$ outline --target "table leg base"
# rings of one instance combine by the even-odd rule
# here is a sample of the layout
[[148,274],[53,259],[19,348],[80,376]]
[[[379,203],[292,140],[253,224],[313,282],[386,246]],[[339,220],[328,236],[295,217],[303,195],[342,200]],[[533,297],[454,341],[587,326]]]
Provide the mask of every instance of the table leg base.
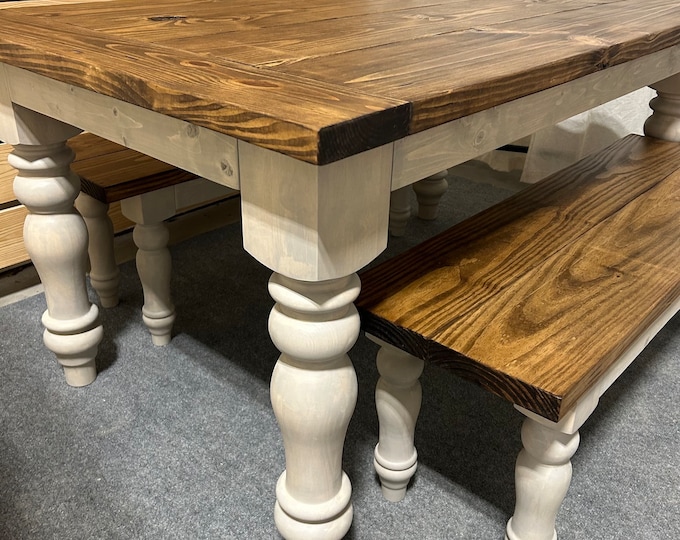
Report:
[[63,368],[65,378],[68,385],[74,387],[81,387],[91,384],[96,379],[97,373],[95,359],[99,344],[103,337],[103,327],[99,325],[78,334],[65,335],[52,333],[48,330],[44,330],[43,340],[47,348],[51,350],[56,356],[58,361]]
[[340,540],[345,537],[352,523],[353,517],[353,507],[351,502],[342,513],[331,521],[325,522],[301,522],[296,520],[285,512],[277,501],[275,505],[275,522],[278,529],[282,536],[287,540]]

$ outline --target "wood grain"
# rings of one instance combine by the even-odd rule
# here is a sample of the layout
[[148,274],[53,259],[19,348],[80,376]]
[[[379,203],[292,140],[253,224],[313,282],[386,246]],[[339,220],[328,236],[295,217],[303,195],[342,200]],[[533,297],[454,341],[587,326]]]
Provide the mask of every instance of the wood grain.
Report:
[[84,133],[68,141],[76,153],[76,158],[72,165],[73,170],[81,177],[81,190],[93,197],[107,203],[118,201],[165,187],[196,179],[197,176],[106,140],[89,133]]
[[485,211],[412,250],[361,275],[364,289],[357,303],[366,331],[419,357],[445,366],[516,404],[556,421],[587,391],[616,359],[680,294],[680,246],[676,240],[680,222],[680,145],[631,135],[607,149]]
[[674,0],[559,0],[540,2],[509,0],[409,0],[405,1],[321,0],[309,6],[276,0],[199,1],[165,0],[148,5],[128,0],[114,0],[104,3],[4,10],[0,15],[0,61],[166,114],[320,166],[483,110],[527,96],[680,44],[680,13]]

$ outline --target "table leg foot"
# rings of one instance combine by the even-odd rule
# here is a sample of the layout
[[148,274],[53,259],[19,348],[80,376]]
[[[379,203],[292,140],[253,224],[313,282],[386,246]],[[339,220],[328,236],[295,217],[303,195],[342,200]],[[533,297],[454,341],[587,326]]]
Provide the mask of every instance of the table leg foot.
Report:
[[276,523],[282,535],[288,539],[340,539],[348,532],[352,520],[351,483],[342,469],[342,453],[346,431],[356,403],[357,391],[356,374],[347,354],[359,335],[359,317],[353,302],[359,294],[360,283],[357,275],[323,282],[302,282],[274,274],[269,283],[270,293],[276,302],[269,319],[269,330],[274,343],[282,353],[274,370],[271,383],[271,397],[274,411],[280,426],[286,455],[286,470],[279,480],[277,487]]
[[[288,539],[311,540],[340,540],[344,538],[351,525],[353,518],[353,507],[350,502],[351,490],[351,485],[348,477],[343,472],[342,487],[340,491],[332,502],[338,504],[330,504],[326,510],[315,505],[305,505],[293,500],[286,488],[286,473],[284,472],[280,478],[277,487],[277,501],[275,505],[275,521],[277,528],[284,538]],[[281,501],[285,501],[286,506],[297,515],[308,515],[328,513],[333,514],[331,520],[313,521],[305,521],[286,512],[281,505]],[[337,508],[341,508],[340,513],[337,515]]]

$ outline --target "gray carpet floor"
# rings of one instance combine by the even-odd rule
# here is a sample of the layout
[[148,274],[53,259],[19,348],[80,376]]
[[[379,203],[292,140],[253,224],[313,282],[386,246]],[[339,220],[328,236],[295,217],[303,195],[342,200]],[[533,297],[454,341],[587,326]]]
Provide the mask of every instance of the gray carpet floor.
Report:
[[[277,539],[272,516],[276,481],[284,466],[282,445],[269,401],[268,383],[277,355],[265,328],[272,301],[265,290],[269,272],[242,251],[238,223],[173,247],[173,289],[178,315],[172,344],[163,348],[153,347],[140,319],[141,292],[133,264],[122,266],[121,305],[101,313],[107,329],[98,359],[99,377],[89,388],[69,389],[54,358],[42,347],[40,317],[46,303],[40,295],[0,309],[0,539]],[[417,433],[420,467],[404,501],[396,504],[383,501],[371,463],[378,432],[372,393],[378,376],[373,359],[377,348],[362,335],[351,353],[359,379],[359,399],[345,445],[344,466],[352,481],[355,516],[349,539],[501,539],[514,504],[513,467],[520,446],[519,431],[522,418],[508,403],[430,366],[423,375],[424,401]],[[561,539],[597,539],[674,540],[680,537],[680,419],[677,397],[680,386],[680,317],[675,317],[601,400],[600,406],[581,431],[581,446],[573,460],[574,480],[557,521]],[[391,240],[387,257],[510,194],[501,188],[452,178],[440,220],[433,222],[412,221],[405,238]]]

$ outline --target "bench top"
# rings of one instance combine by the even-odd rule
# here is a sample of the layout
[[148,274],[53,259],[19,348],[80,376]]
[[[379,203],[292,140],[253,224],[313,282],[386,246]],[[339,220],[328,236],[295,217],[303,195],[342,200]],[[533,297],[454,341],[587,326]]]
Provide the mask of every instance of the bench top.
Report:
[[357,301],[365,331],[414,355],[450,369],[514,403],[557,422],[637,338],[680,294],[680,144],[633,135],[471,218],[403,254],[362,274],[362,293]]

